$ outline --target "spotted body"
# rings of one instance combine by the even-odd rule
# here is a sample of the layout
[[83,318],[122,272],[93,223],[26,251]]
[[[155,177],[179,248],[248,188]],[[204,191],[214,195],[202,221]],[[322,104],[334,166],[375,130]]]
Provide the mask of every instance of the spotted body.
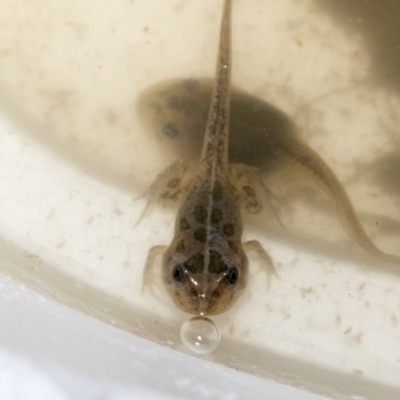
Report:
[[[145,280],[154,263],[156,257],[162,254],[162,269],[163,281],[170,295],[177,306],[188,313],[200,315],[215,315],[227,310],[242,292],[246,284],[248,272],[248,261],[241,240],[243,228],[239,201],[249,195],[238,192],[231,178],[228,162],[230,105],[231,99],[231,51],[230,47],[231,35],[231,0],[226,0],[224,4],[217,67],[202,149],[195,176],[185,184],[183,178],[187,168],[186,162],[179,161],[170,166],[167,172],[160,174],[150,189],[150,194],[167,197],[171,194],[171,186],[175,189],[175,193],[184,194],[176,219],[174,237],[169,247],[157,246],[150,250],[145,269]],[[270,258],[258,242],[253,241],[245,244],[246,248],[257,252],[266,262],[270,262]],[[172,138],[177,134],[175,124],[163,125],[164,134]],[[249,193],[253,198],[256,193]]]
[[[260,244],[256,240],[241,244],[242,224],[240,208],[252,214],[259,214],[266,205],[273,210],[271,192],[265,187],[260,175],[270,172],[280,165],[287,163],[295,164],[320,184],[321,188],[334,200],[342,224],[350,236],[369,253],[387,262],[400,264],[400,257],[383,252],[375,246],[364,230],[342,185],[332,170],[319,155],[297,137],[295,125],[286,114],[275,107],[241,90],[233,88],[231,97],[230,72],[230,1],[225,1],[216,79],[188,80],[171,80],[157,84],[142,93],[137,104],[139,116],[148,130],[156,134],[164,146],[185,159],[180,159],[160,174],[147,192],[151,200],[157,199],[164,204],[182,199],[176,220],[174,237],[170,246],[156,246],[151,249],[145,266],[144,281],[148,283],[153,266],[157,257],[162,255],[162,267],[163,281],[170,295],[178,307],[191,314],[211,315],[220,313],[229,308],[245,288],[249,265],[244,251],[255,251],[262,263],[274,272],[273,262]],[[194,178],[188,181],[184,179],[187,172],[194,164],[197,168]]]

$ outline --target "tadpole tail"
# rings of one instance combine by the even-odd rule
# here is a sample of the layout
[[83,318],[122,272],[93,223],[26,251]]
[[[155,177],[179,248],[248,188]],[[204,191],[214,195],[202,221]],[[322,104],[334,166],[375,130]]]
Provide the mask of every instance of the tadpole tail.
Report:
[[400,265],[400,257],[398,256],[386,253],[381,250],[374,244],[365,231],[347,194],[342,185],[332,170],[324,160],[313,150],[306,144],[299,140],[293,136],[280,143],[279,150],[283,158],[289,159],[290,161],[295,163],[322,185],[324,190],[334,200],[339,218],[343,227],[352,239],[354,240],[369,253],[386,262]]

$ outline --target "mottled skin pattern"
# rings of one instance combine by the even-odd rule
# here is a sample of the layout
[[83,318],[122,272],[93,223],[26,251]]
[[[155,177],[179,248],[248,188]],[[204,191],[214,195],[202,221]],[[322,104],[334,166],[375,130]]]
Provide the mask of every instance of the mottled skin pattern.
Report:
[[191,183],[188,193],[179,210],[176,222],[174,239],[164,254],[163,259],[163,280],[176,304],[183,310],[194,314],[209,315],[218,314],[229,308],[235,298],[240,294],[246,283],[248,263],[241,245],[242,225],[238,202],[233,189],[226,177],[220,174],[214,182],[199,176]]
[[[177,215],[174,237],[168,248],[157,246],[151,249],[145,269],[145,278],[154,261],[155,255],[163,253],[162,261],[163,281],[170,295],[177,306],[188,313],[199,315],[214,315],[222,312],[229,308],[245,287],[248,271],[248,262],[241,243],[242,225],[239,200],[240,196],[229,179],[228,160],[230,96],[231,56],[230,44],[231,28],[231,0],[225,0],[224,5],[216,75],[205,132],[201,156],[195,177],[188,183],[184,185],[181,177],[176,177],[173,173],[165,172],[157,178],[150,191],[150,195],[169,197],[172,189],[183,186],[185,193]],[[173,123],[163,125],[163,134],[172,138],[178,134]],[[177,172],[182,171],[175,162],[168,170]],[[171,100],[172,107],[180,107]],[[256,251],[262,252],[256,245]]]
[[[280,164],[295,163],[321,185],[322,189],[334,199],[342,225],[350,236],[369,253],[384,261],[399,264],[400,258],[383,252],[374,245],[364,230],[344,189],[334,173],[321,157],[297,137],[295,125],[287,115],[272,105],[238,89],[233,89],[230,103],[230,1],[225,1],[221,32],[220,49],[215,82],[211,79],[193,80],[171,80],[157,84],[143,92],[137,102],[138,115],[149,131],[156,134],[163,146],[179,156],[184,156],[160,174],[146,193],[151,198],[145,211],[155,199],[162,204],[181,202],[176,221],[174,237],[170,246],[156,246],[151,249],[145,266],[144,283],[150,283],[150,273],[157,257],[162,255],[163,282],[176,305],[188,313],[204,315],[218,314],[229,308],[244,289],[248,272],[248,262],[244,251],[255,251],[263,264],[273,271],[273,262],[259,243],[254,241],[241,244],[242,223],[239,207],[252,214],[259,214],[265,206],[273,210],[270,191],[265,187],[260,175],[273,171]],[[191,164],[198,164],[196,177],[189,181],[185,180],[185,175]]]

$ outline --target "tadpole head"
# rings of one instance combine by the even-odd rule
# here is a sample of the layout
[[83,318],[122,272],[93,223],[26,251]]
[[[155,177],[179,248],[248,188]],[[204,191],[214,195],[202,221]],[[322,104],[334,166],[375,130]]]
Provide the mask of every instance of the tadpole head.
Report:
[[248,260],[242,251],[241,257],[231,249],[228,253],[224,250],[223,254],[215,249],[210,249],[208,254],[200,252],[185,254],[185,251],[177,252],[166,251],[163,260],[163,280],[167,290],[175,304],[183,311],[195,315],[214,315],[222,313],[230,308],[243,291],[246,284],[248,271]]

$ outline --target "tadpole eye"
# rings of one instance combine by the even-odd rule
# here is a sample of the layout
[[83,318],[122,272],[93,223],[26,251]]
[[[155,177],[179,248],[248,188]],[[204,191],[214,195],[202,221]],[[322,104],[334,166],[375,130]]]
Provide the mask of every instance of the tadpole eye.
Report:
[[228,285],[233,285],[237,282],[239,275],[239,273],[236,267],[232,267],[228,272],[228,273],[226,277],[226,281]]
[[173,268],[172,272],[172,276],[175,281],[180,283],[184,280],[185,276],[182,266],[180,264],[176,264]]

